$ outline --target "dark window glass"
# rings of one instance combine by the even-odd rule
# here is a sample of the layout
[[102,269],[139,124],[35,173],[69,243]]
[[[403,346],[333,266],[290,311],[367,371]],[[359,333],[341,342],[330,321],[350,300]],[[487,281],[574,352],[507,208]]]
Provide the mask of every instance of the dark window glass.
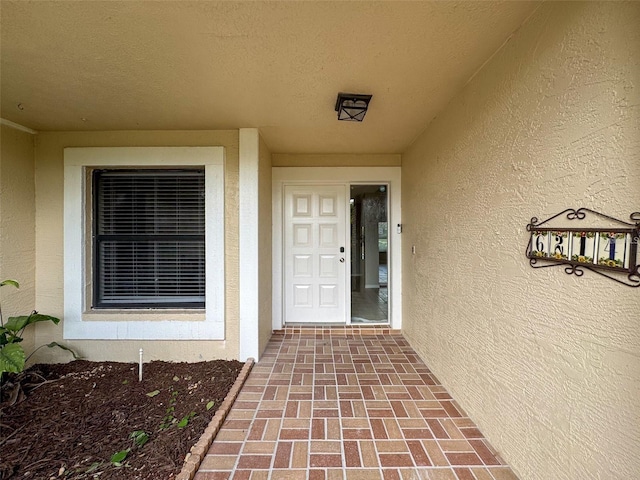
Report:
[[94,293],[93,306],[99,308],[189,307],[196,308],[203,307],[205,300],[205,182],[203,170],[97,170],[93,172],[94,236]]

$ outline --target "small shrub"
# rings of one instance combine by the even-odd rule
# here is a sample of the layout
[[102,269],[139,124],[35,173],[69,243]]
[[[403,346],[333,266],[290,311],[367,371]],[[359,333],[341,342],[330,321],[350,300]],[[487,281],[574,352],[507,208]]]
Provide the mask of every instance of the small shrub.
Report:
[[[23,333],[28,326],[39,322],[49,321],[57,325],[61,319],[52,316],[41,314],[35,311],[28,315],[23,316],[11,317],[5,323],[2,317],[2,312],[0,306],[0,380],[4,377],[5,373],[19,373],[23,371],[27,361],[36,351],[45,346],[50,348],[57,347],[70,352],[76,360],[78,357],[75,352],[67,347],[56,342],[52,342],[46,345],[39,347],[27,356],[23,348],[20,344],[23,340]],[[19,283],[14,280],[5,280],[0,283],[0,287],[7,286],[12,286],[19,289]]]

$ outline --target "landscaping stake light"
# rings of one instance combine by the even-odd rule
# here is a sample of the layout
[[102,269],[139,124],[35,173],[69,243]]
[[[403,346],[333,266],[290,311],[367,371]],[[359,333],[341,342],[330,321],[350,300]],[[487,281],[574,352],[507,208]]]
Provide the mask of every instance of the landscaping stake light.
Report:
[[139,382],[141,382],[143,377],[143,350],[144,349],[140,348],[139,353]]

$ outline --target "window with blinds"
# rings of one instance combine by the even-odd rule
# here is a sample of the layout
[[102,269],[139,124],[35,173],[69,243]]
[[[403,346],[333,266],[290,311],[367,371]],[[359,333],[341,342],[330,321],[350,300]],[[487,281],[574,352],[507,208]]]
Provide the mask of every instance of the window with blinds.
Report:
[[98,308],[203,308],[205,303],[205,183],[204,170],[93,170],[93,276],[94,284],[93,307]]

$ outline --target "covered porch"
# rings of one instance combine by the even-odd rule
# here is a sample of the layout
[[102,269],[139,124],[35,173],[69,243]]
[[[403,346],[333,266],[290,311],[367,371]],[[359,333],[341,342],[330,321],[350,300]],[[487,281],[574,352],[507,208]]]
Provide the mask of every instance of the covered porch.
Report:
[[[588,271],[582,276],[565,274],[564,268],[532,269],[525,252],[530,220],[584,207],[626,221],[640,206],[640,61],[640,2],[144,2],[31,2],[2,0],[0,215],[0,279],[18,279],[22,289],[2,305],[4,313],[36,310],[62,318],[60,327],[41,324],[25,337],[24,348],[63,341],[89,360],[137,361],[140,347],[148,359],[182,361],[259,358],[258,364],[198,476],[205,478],[354,478],[366,471],[372,478],[484,480],[512,479],[510,471],[490,448],[490,442],[522,480],[629,480],[640,472],[640,380],[639,289],[619,285]],[[273,227],[277,216],[275,179],[282,168],[304,170],[303,182],[319,179],[310,171],[324,168],[330,175],[321,185],[370,183],[401,193],[401,208],[388,228],[388,327],[402,332],[357,335],[285,330],[283,282],[274,274],[287,270]],[[206,263],[196,305],[103,309],[93,286],[105,283],[97,271],[92,174],[101,169],[137,174],[144,170],[204,170]],[[334,106],[339,92],[374,94],[364,122],[339,122]],[[397,169],[397,182],[363,176],[376,168]],[[39,351],[37,362],[65,361],[54,353]],[[346,180],[341,169],[358,169],[358,178]],[[372,318],[342,309],[345,318]],[[199,149],[216,153],[191,158]]]

